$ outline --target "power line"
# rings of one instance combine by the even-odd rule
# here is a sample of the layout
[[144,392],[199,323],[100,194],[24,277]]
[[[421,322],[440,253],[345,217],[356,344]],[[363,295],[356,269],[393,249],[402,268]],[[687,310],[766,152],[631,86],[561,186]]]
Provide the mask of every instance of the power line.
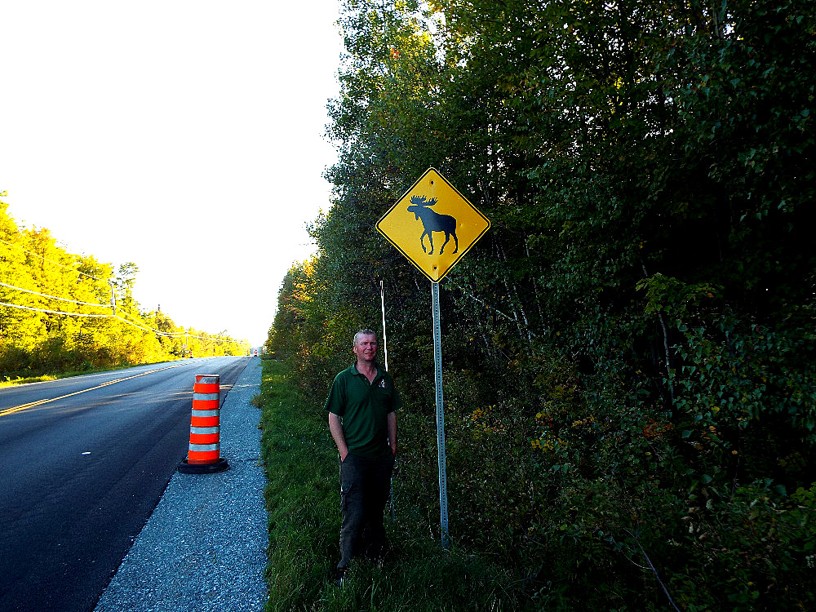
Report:
[[[220,342],[220,338],[216,336],[206,337],[192,335],[187,332],[163,332],[134,322],[115,314],[115,306],[112,298],[111,304],[97,304],[49,295],[0,282],[1,286],[49,299],[53,299],[74,304],[102,308],[112,308],[114,314],[100,314],[80,313],[30,307],[0,301],[0,305],[18,309],[67,316],[117,319],[136,328],[162,336],[175,337],[183,336],[204,341],[214,340]],[[10,246],[18,248],[26,254],[39,258],[45,263],[69,269],[79,275],[98,281],[112,283],[111,279],[101,278],[78,270],[72,266],[47,258],[43,255],[26,248],[19,242],[10,242],[1,238],[0,241]],[[74,263],[81,263],[80,255],[70,253],[66,250],[66,254],[74,258]],[[18,231],[18,235],[24,232]]]
[[[5,306],[17,309],[66,316],[116,319],[141,330],[168,337],[178,337],[183,336],[204,341],[211,341],[222,342],[220,336],[204,337],[190,334],[186,332],[164,332],[130,321],[123,317],[115,314],[102,314],[80,313],[38,308],[5,302],[0,302],[0,306]],[[26,248],[18,242],[11,242],[0,238],[0,242],[19,249],[25,253],[39,258],[50,264],[69,269],[82,276],[99,281],[111,283],[111,279],[105,279],[77,270],[73,267],[47,258],[43,255]],[[0,286],[45,298],[81,305],[106,309],[112,308],[112,304],[97,304],[49,295],[11,285],[0,281]],[[75,263],[79,262],[80,255],[70,253],[66,250],[66,254],[76,259]],[[18,231],[18,235],[24,232]]]
[[0,306],[5,306],[16,309],[50,314],[79,317],[115,319],[142,330],[166,337],[179,337],[183,336],[204,341],[214,341],[218,342],[222,341],[220,337],[216,336],[206,337],[192,335],[187,332],[165,332],[158,330],[136,323],[118,315],[94,313],[81,313],[60,311],[26,306],[5,302],[0,302]]
[[72,313],[39,308],[20,305],[4,302],[0,302],[0,305],[22,310],[33,311],[51,314],[54,314],[83,317],[104,318],[110,318],[114,316],[109,314],[79,313]]
[[53,296],[14,286],[6,283],[0,282],[0,286],[6,287],[12,289],[41,297],[82,305],[104,308],[110,308],[110,304],[97,304]]

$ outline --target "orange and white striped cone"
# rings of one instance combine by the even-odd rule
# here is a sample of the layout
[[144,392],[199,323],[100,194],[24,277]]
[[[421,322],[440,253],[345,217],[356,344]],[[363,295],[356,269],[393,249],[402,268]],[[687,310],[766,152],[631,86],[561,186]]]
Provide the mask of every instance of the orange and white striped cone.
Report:
[[220,457],[220,375],[196,375],[193,393],[191,422],[188,453],[187,457],[178,467],[179,471],[185,473],[211,473],[225,470],[229,468],[229,464],[225,459]]

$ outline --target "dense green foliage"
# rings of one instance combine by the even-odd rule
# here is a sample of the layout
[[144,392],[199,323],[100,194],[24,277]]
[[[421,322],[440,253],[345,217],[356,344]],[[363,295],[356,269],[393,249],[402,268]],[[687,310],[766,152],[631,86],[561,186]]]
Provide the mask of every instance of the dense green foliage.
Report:
[[20,229],[7,211],[7,204],[0,202],[0,382],[42,375],[154,362],[190,356],[239,355],[248,353],[248,345],[236,341],[223,334],[212,335],[189,328],[178,327],[167,315],[159,311],[142,312],[132,295],[138,269],[134,263],[123,264],[115,274],[110,264],[101,263],[91,256],[71,254],[61,247],[47,229]]
[[601,608],[645,607],[798,609],[816,605],[816,455],[816,159],[815,98],[816,4],[802,0],[607,2],[480,0],[366,2],[345,0],[341,20],[347,52],[340,73],[341,95],[330,104],[330,135],[339,146],[339,162],[326,173],[335,187],[333,207],[311,227],[319,250],[313,261],[293,267],[284,282],[268,348],[297,360],[299,381],[317,406],[335,372],[348,362],[353,330],[379,322],[380,280],[386,289],[389,365],[408,402],[400,420],[403,454],[399,496],[424,518],[423,530],[437,530],[433,412],[430,293],[427,281],[373,230],[377,220],[430,165],[436,167],[494,223],[491,230],[441,285],[451,532],[456,548],[503,561],[532,605]]

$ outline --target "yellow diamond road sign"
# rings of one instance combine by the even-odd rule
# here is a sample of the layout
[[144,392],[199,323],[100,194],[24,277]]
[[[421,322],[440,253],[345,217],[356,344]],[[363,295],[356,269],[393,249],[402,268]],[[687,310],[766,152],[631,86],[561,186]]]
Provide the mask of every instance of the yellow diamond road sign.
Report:
[[383,216],[376,225],[379,232],[433,282],[439,282],[485,233],[490,228],[490,221],[479,211],[441,175],[433,168],[429,168],[416,182]]

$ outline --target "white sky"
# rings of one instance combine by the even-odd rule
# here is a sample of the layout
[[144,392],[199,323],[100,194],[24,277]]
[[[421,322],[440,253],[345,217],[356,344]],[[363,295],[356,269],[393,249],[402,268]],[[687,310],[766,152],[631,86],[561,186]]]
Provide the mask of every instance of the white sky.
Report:
[[313,249],[304,226],[329,206],[330,187],[321,174],[335,159],[334,149],[323,137],[327,100],[335,95],[341,43],[337,27],[338,0],[287,2],[269,0],[0,0],[0,190],[17,225],[44,227],[70,252],[87,254],[116,266],[132,260],[139,268],[134,295],[144,310],[160,308],[178,324],[262,344],[273,320],[280,283],[292,263],[306,259]]

